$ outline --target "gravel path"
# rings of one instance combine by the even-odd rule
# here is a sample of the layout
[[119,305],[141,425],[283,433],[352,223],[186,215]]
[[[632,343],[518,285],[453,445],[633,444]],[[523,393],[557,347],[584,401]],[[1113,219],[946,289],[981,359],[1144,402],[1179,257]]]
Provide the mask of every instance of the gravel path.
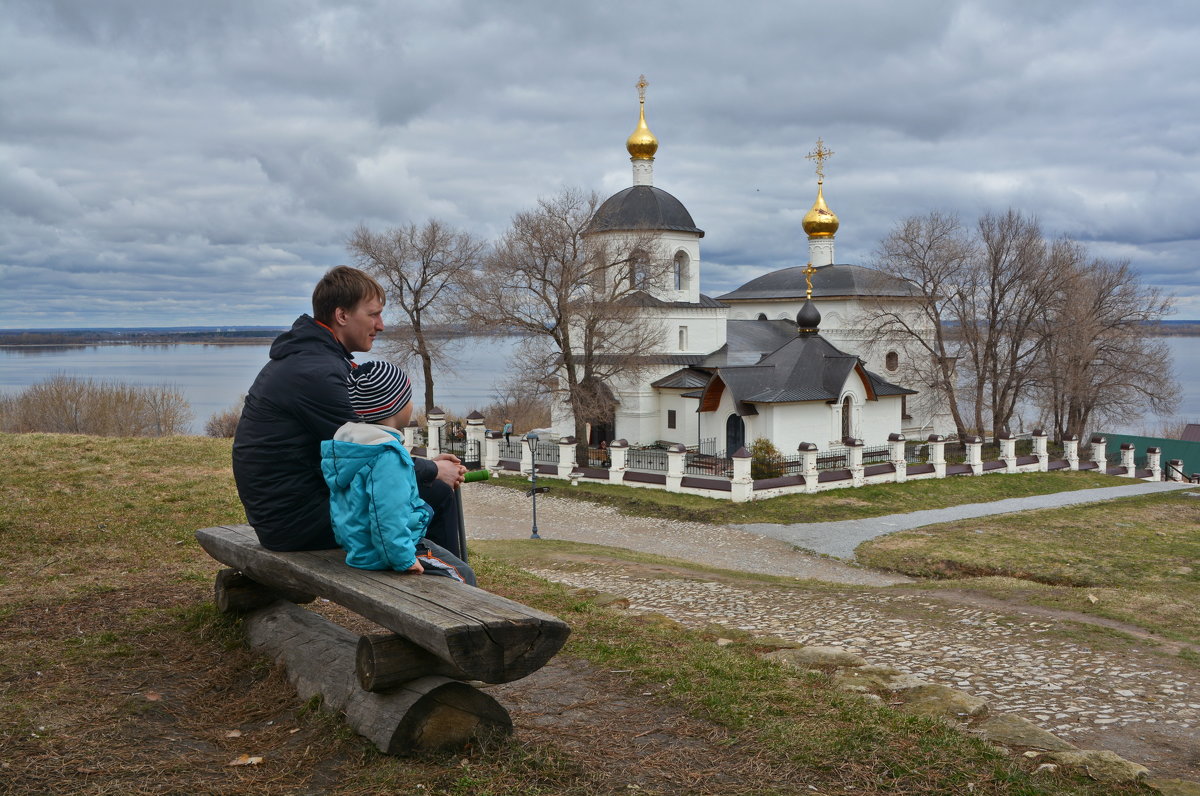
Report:
[[[611,507],[555,497],[551,494],[538,497],[538,527],[541,538],[582,542],[633,549],[711,566],[855,585],[881,586],[910,581],[907,577],[857,567],[799,551],[790,543],[739,529],[685,521],[624,516]],[[528,539],[532,528],[530,499],[521,492],[484,483],[465,485],[463,495],[469,539]]]
[[[657,611],[693,627],[713,622],[756,633],[775,635],[802,643],[842,647],[879,663],[987,698],[995,710],[1020,714],[1083,748],[1106,748],[1151,768],[1153,774],[1200,779],[1200,689],[1192,670],[1176,670],[1168,659],[1147,649],[1096,650],[1054,631],[1055,621],[1015,609],[1001,611],[951,603],[895,590],[869,588],[834,594],[653,575],[638,568],[584,567],[574,562],[567,566],[547,565],[535,573],[566,584],[618,594],[631,600],[631,609]],[[743,530],[675,520],[626,517],[607,507],[546,496],[538,500],[538,524],[541,537],[631,548],[713,566],[872,587],[902,583],[908,579],[798,552],[787,542]],[[463,491],[471,538],[527,538],[531,529],[529,499],[517,491],[475,483]],[[881,524],[887,533],[900,528]]]
[[743,530],[778,539],[804,549],[850,561],[854,559],[854,550],[862,542],[886,534],[933,524],[1034,509],[1053,508],[1181,489],[1196,489],[1192,484],[1168,482],[1136,482],[1128,485],[1072,491],[1030,497],[1006,499],[987,503],[974,503],[940,509],[926,510],[861,520],[797,524],[780,524],[760,523],[737,526]]

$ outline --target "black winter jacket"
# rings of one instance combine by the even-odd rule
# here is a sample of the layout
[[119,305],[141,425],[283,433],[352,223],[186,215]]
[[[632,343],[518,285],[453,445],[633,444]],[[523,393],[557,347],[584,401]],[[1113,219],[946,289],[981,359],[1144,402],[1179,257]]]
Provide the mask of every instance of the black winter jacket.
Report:
[[[270,360],[260,372],[247,394],[233,444],[233,473],[247,517],[264,547],[275,551],[336,548],[329,515],[329,493],[320,469],[320,442],[332,438],[342,423],[359,420],[349,403],[348,380],[354,364],[350,355],[332,333],[308,315],[300,316],[289,331],[276,338],[270,349]],[[437,466],[428,460],[417,460],[417,481],[427,483],[436,476]]]

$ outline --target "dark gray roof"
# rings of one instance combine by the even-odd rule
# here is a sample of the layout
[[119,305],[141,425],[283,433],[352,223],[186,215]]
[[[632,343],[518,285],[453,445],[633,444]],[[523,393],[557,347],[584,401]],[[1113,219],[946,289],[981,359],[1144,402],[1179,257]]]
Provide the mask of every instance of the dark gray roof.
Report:
[[[915,284],[864,266],[845,264],[834,264],[817,268],[812,276],[814,298],[828,298],[846,296],[885,296],[918,297],[922,295]],[[805,266],[793,266],[768,273],[752,280],[731,292],[718,297],[718,301],[729,302],[774,299],[799,299],[805,297],[807,285],[804,273]]]
[[1186,424],[1180,439],[1182,441],[1200,442],[1200,424]]
[[705,308],[721,308],[727,306],[706,295],[700,294],[700,301],[695,303],[678,301],[666,301],[658,298],[644,291],[638,291],[622,298],[620,303],[645,307],[674,308],[690,308],[694,309]]
[[651,387],[674,389],[681,389],[692,390],[704,387],[708,382],[711,374],[709,372],[690,368],[684,368],[652,383]]
[[672,195],[656,187],[642,185],[625,189],[606,199],[594,215],[588,228],[588,233],[618,230],[670,230],[696,233],[700,237],[704,236],[704,231],[696,227],[692,218],[682,203]]
[[796,336],[796,325],[794,321],[786,320],[729,320],[726,324],[726,345],[706,357],[703,364],[708,367],[748,365],[757,363],[767,354],[778,349]]
[[[703,354],[653,354],[636,357],[636,361],[641,364],[652,365],[661,364],[683,366],[696,366],[701,365],[705,357]],[[598,363],[608,364],[614,362],[620,362],[629,358],[624,355],[594,354],[593,359]],[[561,364],[561,356],[556,360]]]
[[[754,365],[718,367],[716,374],[730,391],[740,414],[754,414],[753,403],[787,403],[809,401],[836,401],[849,377],[859,364],[858,357],[840,351],[818,334],[796,335],[787,343]],[[877,397],[914,394],[914,391],[890,383],[877,375],[862,369]]]

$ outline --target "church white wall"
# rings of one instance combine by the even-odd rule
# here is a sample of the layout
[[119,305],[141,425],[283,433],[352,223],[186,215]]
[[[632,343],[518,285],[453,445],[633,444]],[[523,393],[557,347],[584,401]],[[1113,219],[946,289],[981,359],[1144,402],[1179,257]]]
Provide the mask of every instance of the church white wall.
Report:
[[[656,440],[663,440],[688,446],[698,445],[698,418],[696,410],[698,406],[698,399],[682,397],[682,390],[660,390],[658,400],[660,426]],[[670,428],[669,419],[672,410],[675,414],[675,428]]]
[[722,308],[643,309],[642,316],[645,323],[657,324],[661,329],[661,343],[660,353],[683,354],[708,354],[720,348],[726,341],[726,310]]
[[[616,231],[593,234],[593,239],[596,243],[608,246],[617,252],[641,245],[651,250],[647,253],[656,260],[670,265],[663,281],[647,286],[647,292],[664,301],[678,301],[698,303],[700,299],[700,272],[701,264],[700,237],[694,233],[659,231],[652,233],[652,239],[648,240],[629,232]],[[686,255],[678,288],[674,275],[674,264],[679,253]]]
[[[851,375],[836,404],[817,401],[786,404],[761,404],[757,406],[759,414],[742,417],[746,430],[746,447],[759,437],[770,439],[783,455],[795,454],[801,442],[813,443],[822,449],[840,446],[842,434],[842,399],[851,396],[851,435],[863,440],[865,445],[881,445],[886,443],[889,435],[902,430],[900,397],[888,397],[873,401],[866,401],[866,389],[857,375]],[[718,448],[724,447],[727,417],[736,412],[734,401],[726,390],[715,412],[701,413],[699,436],[718,438]]]

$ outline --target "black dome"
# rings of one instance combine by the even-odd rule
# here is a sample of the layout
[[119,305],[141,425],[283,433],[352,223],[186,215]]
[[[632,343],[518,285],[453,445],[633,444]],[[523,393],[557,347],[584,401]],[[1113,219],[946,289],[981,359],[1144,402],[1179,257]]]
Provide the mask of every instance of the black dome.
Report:
[[656,187],[643,185],[627,188],[608,198],[597,210],[588,228],[589,233],[620,230],[669,230],[695,233],[703,238],[704,232],[695,226],[693,219],[682,203],[672,195]]
[[818,329],[821,319],[821,314],[810,299],[807,299],[798,314],[796,320],[798,329],[802,332],[813,333]]

